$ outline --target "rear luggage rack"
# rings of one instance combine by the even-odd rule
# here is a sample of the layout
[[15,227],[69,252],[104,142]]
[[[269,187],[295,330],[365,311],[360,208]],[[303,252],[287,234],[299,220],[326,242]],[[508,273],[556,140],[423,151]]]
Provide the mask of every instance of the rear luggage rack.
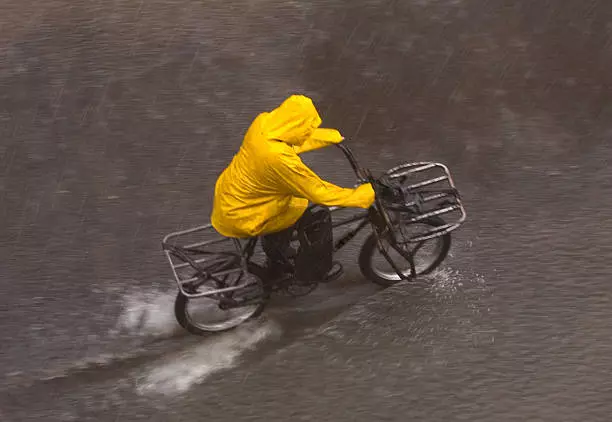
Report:
[[[180,292],[190,298],[211,296],[241,289],[253,284],[242,280],[245,271],[242,246],[239,240],[221,236],[210,224],[171,233],[164,237],[162,241],[162,248],[169,262]],[[201,285],[212,281],[217,288],[198,293],[188,291],[189,287]],[[209,237],[210,239],[184,244],[189,235],[199,235],[199,239]],[[234,275],[237,284],[230,287],[224,287],[227,277]],[[225,250],[216,251],[215,247],[225,247]],[[235,252],[229,252],[232,242]]]
[[409,218],[401,220],[407,224],[419,222],[437,216],[445,216],[445,220],[452,216],[445,224],[425,231],[408,238],[407,242],[418,242],[445,235],[458,228],[466,219],[466,213],[461,201],[460,194],[456,188],[449,170],[444,164],[433,162],[415,162],[400,165],[389,170],[385,173],[387,177],[401,186],[406,203],[400,204],[392,204],[388,205],[388,210],[401,212],[403,219],[406,213]]

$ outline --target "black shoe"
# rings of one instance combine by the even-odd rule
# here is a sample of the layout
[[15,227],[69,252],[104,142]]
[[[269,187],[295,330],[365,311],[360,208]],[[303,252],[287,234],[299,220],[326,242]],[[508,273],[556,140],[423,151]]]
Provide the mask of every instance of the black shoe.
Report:
[[339,262],[335,261],[334,260],[332,267],[332,269],[327,273],[322,281],[323,282],[325,283],[333,281],[338,279],[344,272],[343,267]]

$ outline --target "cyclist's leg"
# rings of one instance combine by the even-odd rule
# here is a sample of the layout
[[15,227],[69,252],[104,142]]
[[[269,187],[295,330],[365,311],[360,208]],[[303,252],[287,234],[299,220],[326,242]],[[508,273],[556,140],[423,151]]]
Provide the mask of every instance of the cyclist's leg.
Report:
[[307,209],[304,215],[298,222],[298,236],[300,240],[300,250],[296,259],[296,276],[304,281],[322,281],[327,278],[330,273],[333,269],[333,239],[331,213],[327,207],[319,206],[312,206]]
[[[278,218],[272,219],[267,222],[264,228],[269,234],[261,236],[262,246],[268,260],[269,269],[278,268],[291,271],[292,267],[288,260],[294,256],[295,252],[291,247],[291,239],[294,231],[308,206],[308,199],[294,197],[290,202],[288,209]],[[288,222],[294,222],[288,227],[286,226]]]
[[290,255],[290,244],[291,238],[294,228],[292,227],[277,232],[262,236],[262,247],[267,257],[271,264],[282,264],[287,262]]

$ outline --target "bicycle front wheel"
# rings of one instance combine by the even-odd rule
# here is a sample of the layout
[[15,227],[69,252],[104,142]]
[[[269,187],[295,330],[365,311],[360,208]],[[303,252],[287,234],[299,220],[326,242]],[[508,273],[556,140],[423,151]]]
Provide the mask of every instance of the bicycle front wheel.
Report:
[[[380,251],[376,236],[373,232],[365,241],[361,249],[359,257],[359,264],[362,274],[371,281],[384,287],[388,287],[402,280],[402,279]],[[448,233],[441,236],[423,241],[409,244],[411,249],[415,251],[414,261],[416,276],[428,274],[437,268],[447,256],[451,245],[451,235]],[[399,236],[406,236],[409,232],[416,233],[429,229],[441,226],[446,224],[440,217],[433,217],[417,223],[403,225],[399,223],[397,229]],[[387,253],[403,275],[407,277],[411,275],[410,263],[398,252],[393,249],[387,240],[381,239],[382,245]]]

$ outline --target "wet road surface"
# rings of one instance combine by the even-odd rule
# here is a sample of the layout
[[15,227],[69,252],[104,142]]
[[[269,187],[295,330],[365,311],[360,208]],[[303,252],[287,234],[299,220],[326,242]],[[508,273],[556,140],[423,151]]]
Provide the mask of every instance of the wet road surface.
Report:
[[[450,1],[300,3],[256,1],[218,4],[145,2],[84,3],[68,8],[59,3],[27,2],[34,14],[24,13],[24,3],[10,3],[2,17],[0,74],[1,204],[0,329],[3,335],[0,371],[5,381],[0,396],[0,415],[5,420],[190,420],[209,417],[218,420],[294,419],[301,420],[482,420],[605,421],[612,412],[610,279],[612,186],[608,167],[611,157],[612,6],[604,2]],[[339,127],[363,163],[378,172],[405,161],[432,160],[448,163],[464,198],[470,220],[455,236],[451,258],[425,285],[397,286],[381,293],[350,267],[356,248],[342,256],[348,267],[343,281],[295,304],[272,305],[264,318],[235,332],[204,339],[183,335],[171,318],[173,289],[158,243],[163,235],[177,228],[200,224],[209,212],[212,182],[240,142],[240,136],[256,112],[273,107],[293,90],[311,95],[320,107],[325,125]],[[337,151],[320,151],[304,157],[322,176],[349,186],[353,176]]]

